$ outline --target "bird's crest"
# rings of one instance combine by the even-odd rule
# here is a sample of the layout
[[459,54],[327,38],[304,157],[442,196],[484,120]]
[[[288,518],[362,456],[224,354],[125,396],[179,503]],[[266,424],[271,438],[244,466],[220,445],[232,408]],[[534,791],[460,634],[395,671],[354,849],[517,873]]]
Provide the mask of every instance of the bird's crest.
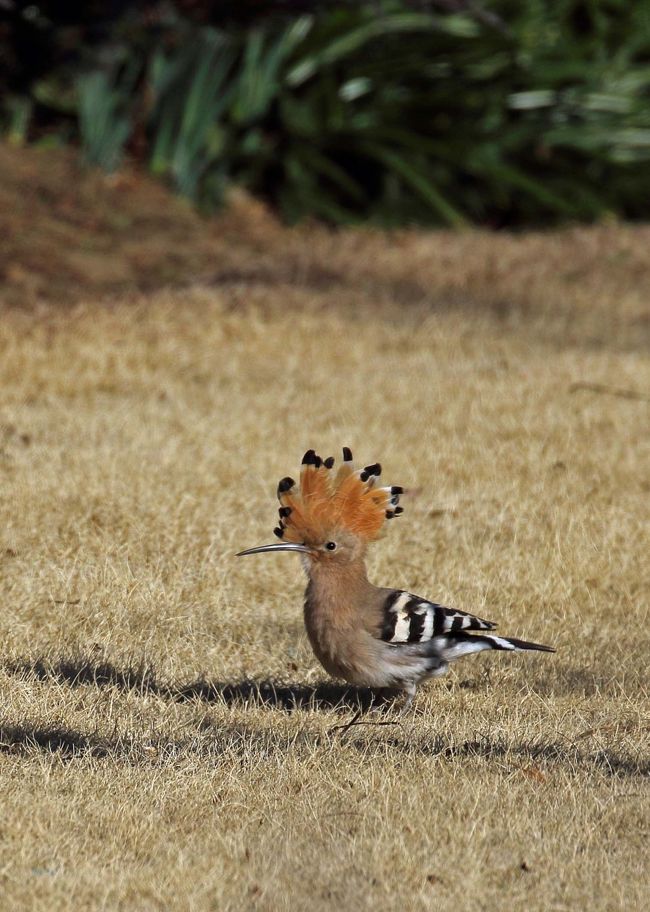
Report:
[[377,483],[382,468],[378,462],[355,471],[350,450],[347,446],[343,450],[343,461],[337,470],[334,469],[334,457],[322,459],[311,449],[303,456],[299,485],[290,477],[283,478],[278,485],[278,498],[280,502],[280,522],[274,533],[285,542],[302,542],[315,536],[326,536],[336,529],[344,529],[367,542],[377,539],[385,521],[403,512],[398,503],[403,490],[400,486],[379,487]]

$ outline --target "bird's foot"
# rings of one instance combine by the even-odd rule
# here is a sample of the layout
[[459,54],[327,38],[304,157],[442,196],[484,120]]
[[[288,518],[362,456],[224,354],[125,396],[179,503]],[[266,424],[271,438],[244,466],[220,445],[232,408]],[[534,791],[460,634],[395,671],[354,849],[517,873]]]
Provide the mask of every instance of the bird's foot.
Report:
[[[333,733],[338,731],[340,737],[344,736],[354,725],[380,726],[397,725],[401,724],[399,719],[377,720],[370,718],[366,718],[373,712],[372,708],[364,712],[363,708],[358,708],[350,721],[332,727],[329,731]],[[376,711],[376,706],[373,711]]]

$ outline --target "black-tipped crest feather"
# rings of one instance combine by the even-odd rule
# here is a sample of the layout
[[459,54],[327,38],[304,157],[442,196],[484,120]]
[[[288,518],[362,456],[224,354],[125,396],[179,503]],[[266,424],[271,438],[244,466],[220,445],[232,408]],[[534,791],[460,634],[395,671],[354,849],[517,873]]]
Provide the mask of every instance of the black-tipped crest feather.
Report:
[[278,490],[278,496],[287,492],[293,488],[295,484],[294,478],[287,476],[279,481],[277,492]]

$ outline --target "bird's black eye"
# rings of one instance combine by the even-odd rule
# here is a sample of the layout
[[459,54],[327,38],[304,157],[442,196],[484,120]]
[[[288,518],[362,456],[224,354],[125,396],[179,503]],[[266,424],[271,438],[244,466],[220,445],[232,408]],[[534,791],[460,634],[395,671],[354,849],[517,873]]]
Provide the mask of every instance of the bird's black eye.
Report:
[[337,547],[336,543],[332,541],[328,541],[325,546],[326,549],[330,551],[334,551]]

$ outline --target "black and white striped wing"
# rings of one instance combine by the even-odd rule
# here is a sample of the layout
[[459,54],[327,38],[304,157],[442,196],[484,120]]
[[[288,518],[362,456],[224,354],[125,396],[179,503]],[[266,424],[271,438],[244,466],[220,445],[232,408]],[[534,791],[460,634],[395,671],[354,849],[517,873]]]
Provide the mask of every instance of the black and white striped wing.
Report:
[[465,612],[449,608],[400,590],[395,590],[389,593],[383,606],[384,618],[381,636],[382,640],[392,645],[424,643],[440,635],[472,630],[494,630],[495,624]]

